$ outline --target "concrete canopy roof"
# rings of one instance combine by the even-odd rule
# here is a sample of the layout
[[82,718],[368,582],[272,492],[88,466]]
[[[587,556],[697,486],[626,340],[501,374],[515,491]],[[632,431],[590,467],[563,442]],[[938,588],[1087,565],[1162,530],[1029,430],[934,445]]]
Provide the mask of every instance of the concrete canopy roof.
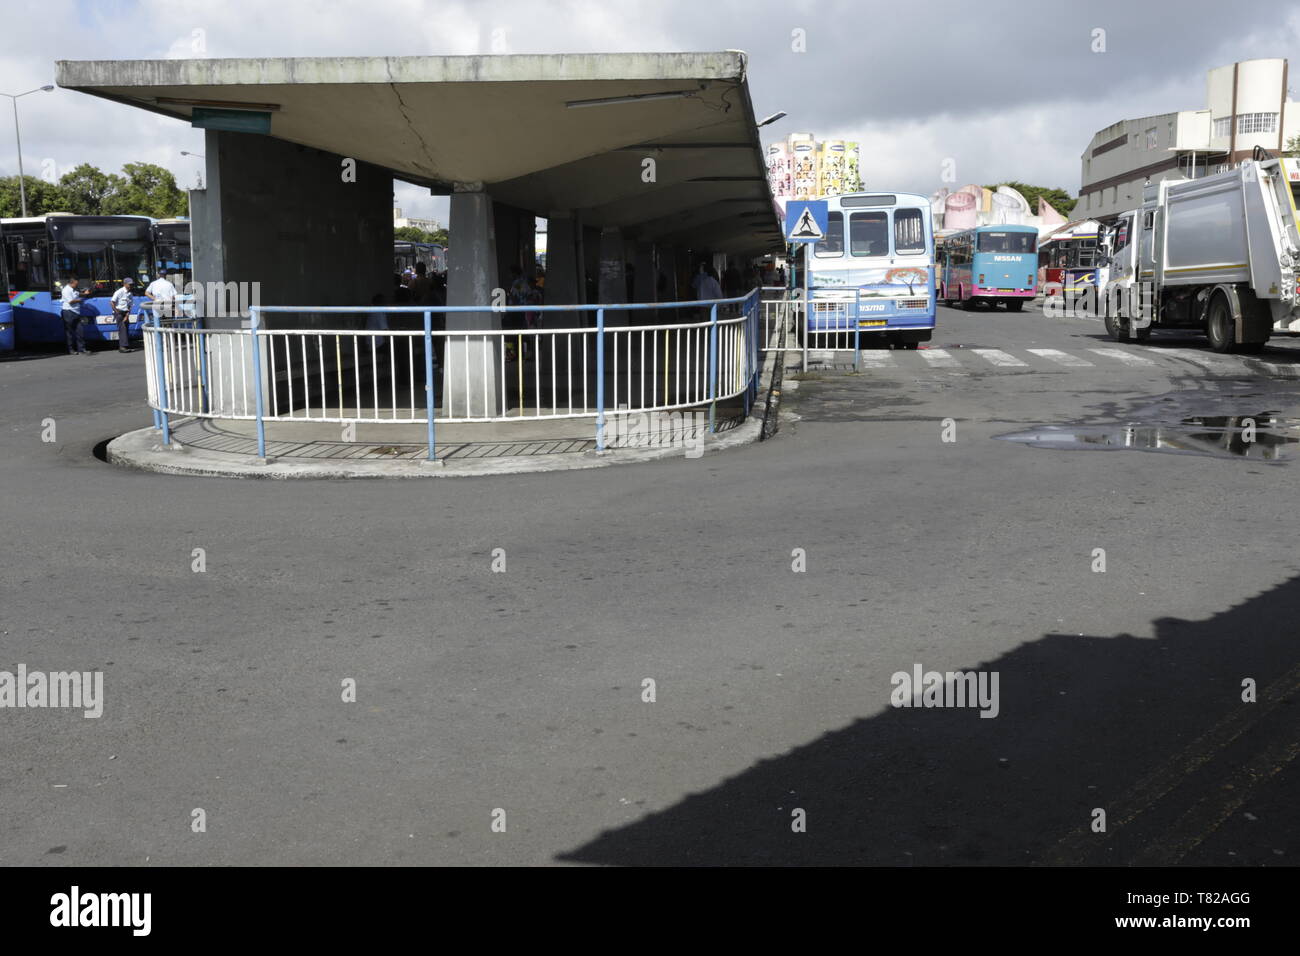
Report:
[[492,197],[544,217],[575,210],[587,226],[620,226],[634,239],[705,244],[719,251],[752,254],[781,251],[783,244],[746,80],[745,53],[712,53],[108,61],[59,61],[57,83],[64,87],[189,121],[194,107],[269,109],[272,137],[354,158],[390,170],[396,178],[450,193],[456,183],[482,183]]

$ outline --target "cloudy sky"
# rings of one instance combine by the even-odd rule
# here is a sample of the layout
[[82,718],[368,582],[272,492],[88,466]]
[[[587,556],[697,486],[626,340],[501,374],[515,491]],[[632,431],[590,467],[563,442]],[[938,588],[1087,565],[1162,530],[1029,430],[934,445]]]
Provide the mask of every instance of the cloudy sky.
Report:
[[[1079,156],[1095,131],[1121,119],[1203,106],[1206,70],[1240,59],[1283,56],[1300,47],[1300,4],[1255,2],[1076,0],[917,0],[883,3],[866,0],[527,0],[362,0],[0,0],[0,92],[19,93],[54,81],[54,59],[457,54],[488,53],[497,30],[512,53],[746,50],[756,116],[785,109],[790,116],[764,130],[769,143],[797,130],[861,141],[863,178],[868,187],[927,192],[939,187],[943,161],[953,159],[960,182],[1020,181],[1079,190]],[[202,165],[180,151],[202,152],[202,133],[177,122],[58,88],[20,99],[25,172],[59,174],[84,161],[113,171],[135,159],[171,168],[183,186],[193,186]],[[445,217],[446,202],[418,188],[398,185],[398,201],[408,215]],[[0,176],[18,171],[8,102],[0,103]],[[795,30],[804,31],[806,51],[792,50]],[[1105,52],[1094,52],[1098,30],[1104,31]]]

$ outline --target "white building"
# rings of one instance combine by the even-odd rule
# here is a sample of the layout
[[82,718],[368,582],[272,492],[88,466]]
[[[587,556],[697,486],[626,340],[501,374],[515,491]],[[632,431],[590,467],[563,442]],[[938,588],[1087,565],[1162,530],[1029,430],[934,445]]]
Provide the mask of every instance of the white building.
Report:
[[1285,59],[1245,60],[1207,72],[1206,108],[1124,120],[1097,132],[1081,157],[1081,189],[1071,218],[1108,218],[1141,204],[1143,183],[1169,179],[1197,178],[1224,170],[1251,156],[1256,145],[1277,153],[1300,131],[1300,115],[1287,95],[1288,64]]
[[439,231],[442,227],[440,223],[434,219],[411,218],[402,216],[402,208],[393,206],[393,229],[412,227],[429,232]]

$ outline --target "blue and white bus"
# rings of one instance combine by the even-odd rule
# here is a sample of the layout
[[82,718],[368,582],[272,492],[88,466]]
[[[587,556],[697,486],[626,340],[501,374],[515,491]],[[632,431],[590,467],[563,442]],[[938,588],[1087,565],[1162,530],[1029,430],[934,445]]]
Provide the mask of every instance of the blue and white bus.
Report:
[[[904,193],[863,192],[828,198],[828,226],[825,239],[813,245],[809,279],[811,302],[809,329],[815,343],[821,333],[850,333],[857,329],[865,346],[865,332],[899,348],[915,349],[918,343],[930,340],[935,326],[935,262],[930,200],[924,196]],[[840,342],[817,347],[853,347]]]
[[[80,293],[86,297],[81,307],[87,344],[116,342],[117,332],[109,300],[123,278],[131,277],[139,294],[148,285],[153,264],[151,219],[139,216],[84,216],[53,212],[43,216],[0,221],[4,253],[9,274],[16,340],[19,346],[62,344],[65,340],[59,301],[63,285],[74,276],[80,279]],[[138,320],[128,327],[132,339],[141,336]],[[133,314],[137,314],[144,295],[135,295]]]
[[1032,300],[1037,293],[1038,261],[1037,243],[1038,231],[1036,227],[1019,225],[986,225],[945,236],[940,257],[940,296],[949,307],[956,301],[969,311],[982,301],[993,308],[1003,302],[1009,311],[1021,311],[1026,300]]
[[8,280],[8,271],[6,265],[6,259],[3,253],[3,232],[0,228],[0,354],[11,352],[15,349],[15,337],[13,321],[13,310],[10,299],[14,292]]

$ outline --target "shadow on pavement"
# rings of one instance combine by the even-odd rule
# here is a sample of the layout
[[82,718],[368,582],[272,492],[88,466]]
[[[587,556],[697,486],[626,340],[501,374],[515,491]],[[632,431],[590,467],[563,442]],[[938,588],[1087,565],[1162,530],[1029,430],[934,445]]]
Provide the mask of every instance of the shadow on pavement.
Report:
[[[711,789],[560,855],[562,860],[609,865],[799,865],[1236,864],[1295,864],[1300,815],[1280,812],[1233,830],[1232,854],[1215,831],[1229,819],[1233,828],[1262,791],[1265,804],[1295,808],[1297,793],[1276,794],[1300,776],[1286,765],[1296,752],[1300,699],[1296,620],[1300,619],[1300,577],[1202,621],[1158,618],[1155,639],[1050,633],[991,662],[968,662],[963,667],[1000,673],[1000,716],[982,720],[975,709],[889,708],[890,675],[881,673],[864,692],[864,709],[884,710],[754,766]],[[1259,703],[1243,704],[1241,683],[1247,676],[1258,682]],[[1093,808],[1107,811],[1108,833],[1091,832]],[[807,832],[792,832],[793,808],[806,811]],[[927,671],[942,662],[921,661]]]

